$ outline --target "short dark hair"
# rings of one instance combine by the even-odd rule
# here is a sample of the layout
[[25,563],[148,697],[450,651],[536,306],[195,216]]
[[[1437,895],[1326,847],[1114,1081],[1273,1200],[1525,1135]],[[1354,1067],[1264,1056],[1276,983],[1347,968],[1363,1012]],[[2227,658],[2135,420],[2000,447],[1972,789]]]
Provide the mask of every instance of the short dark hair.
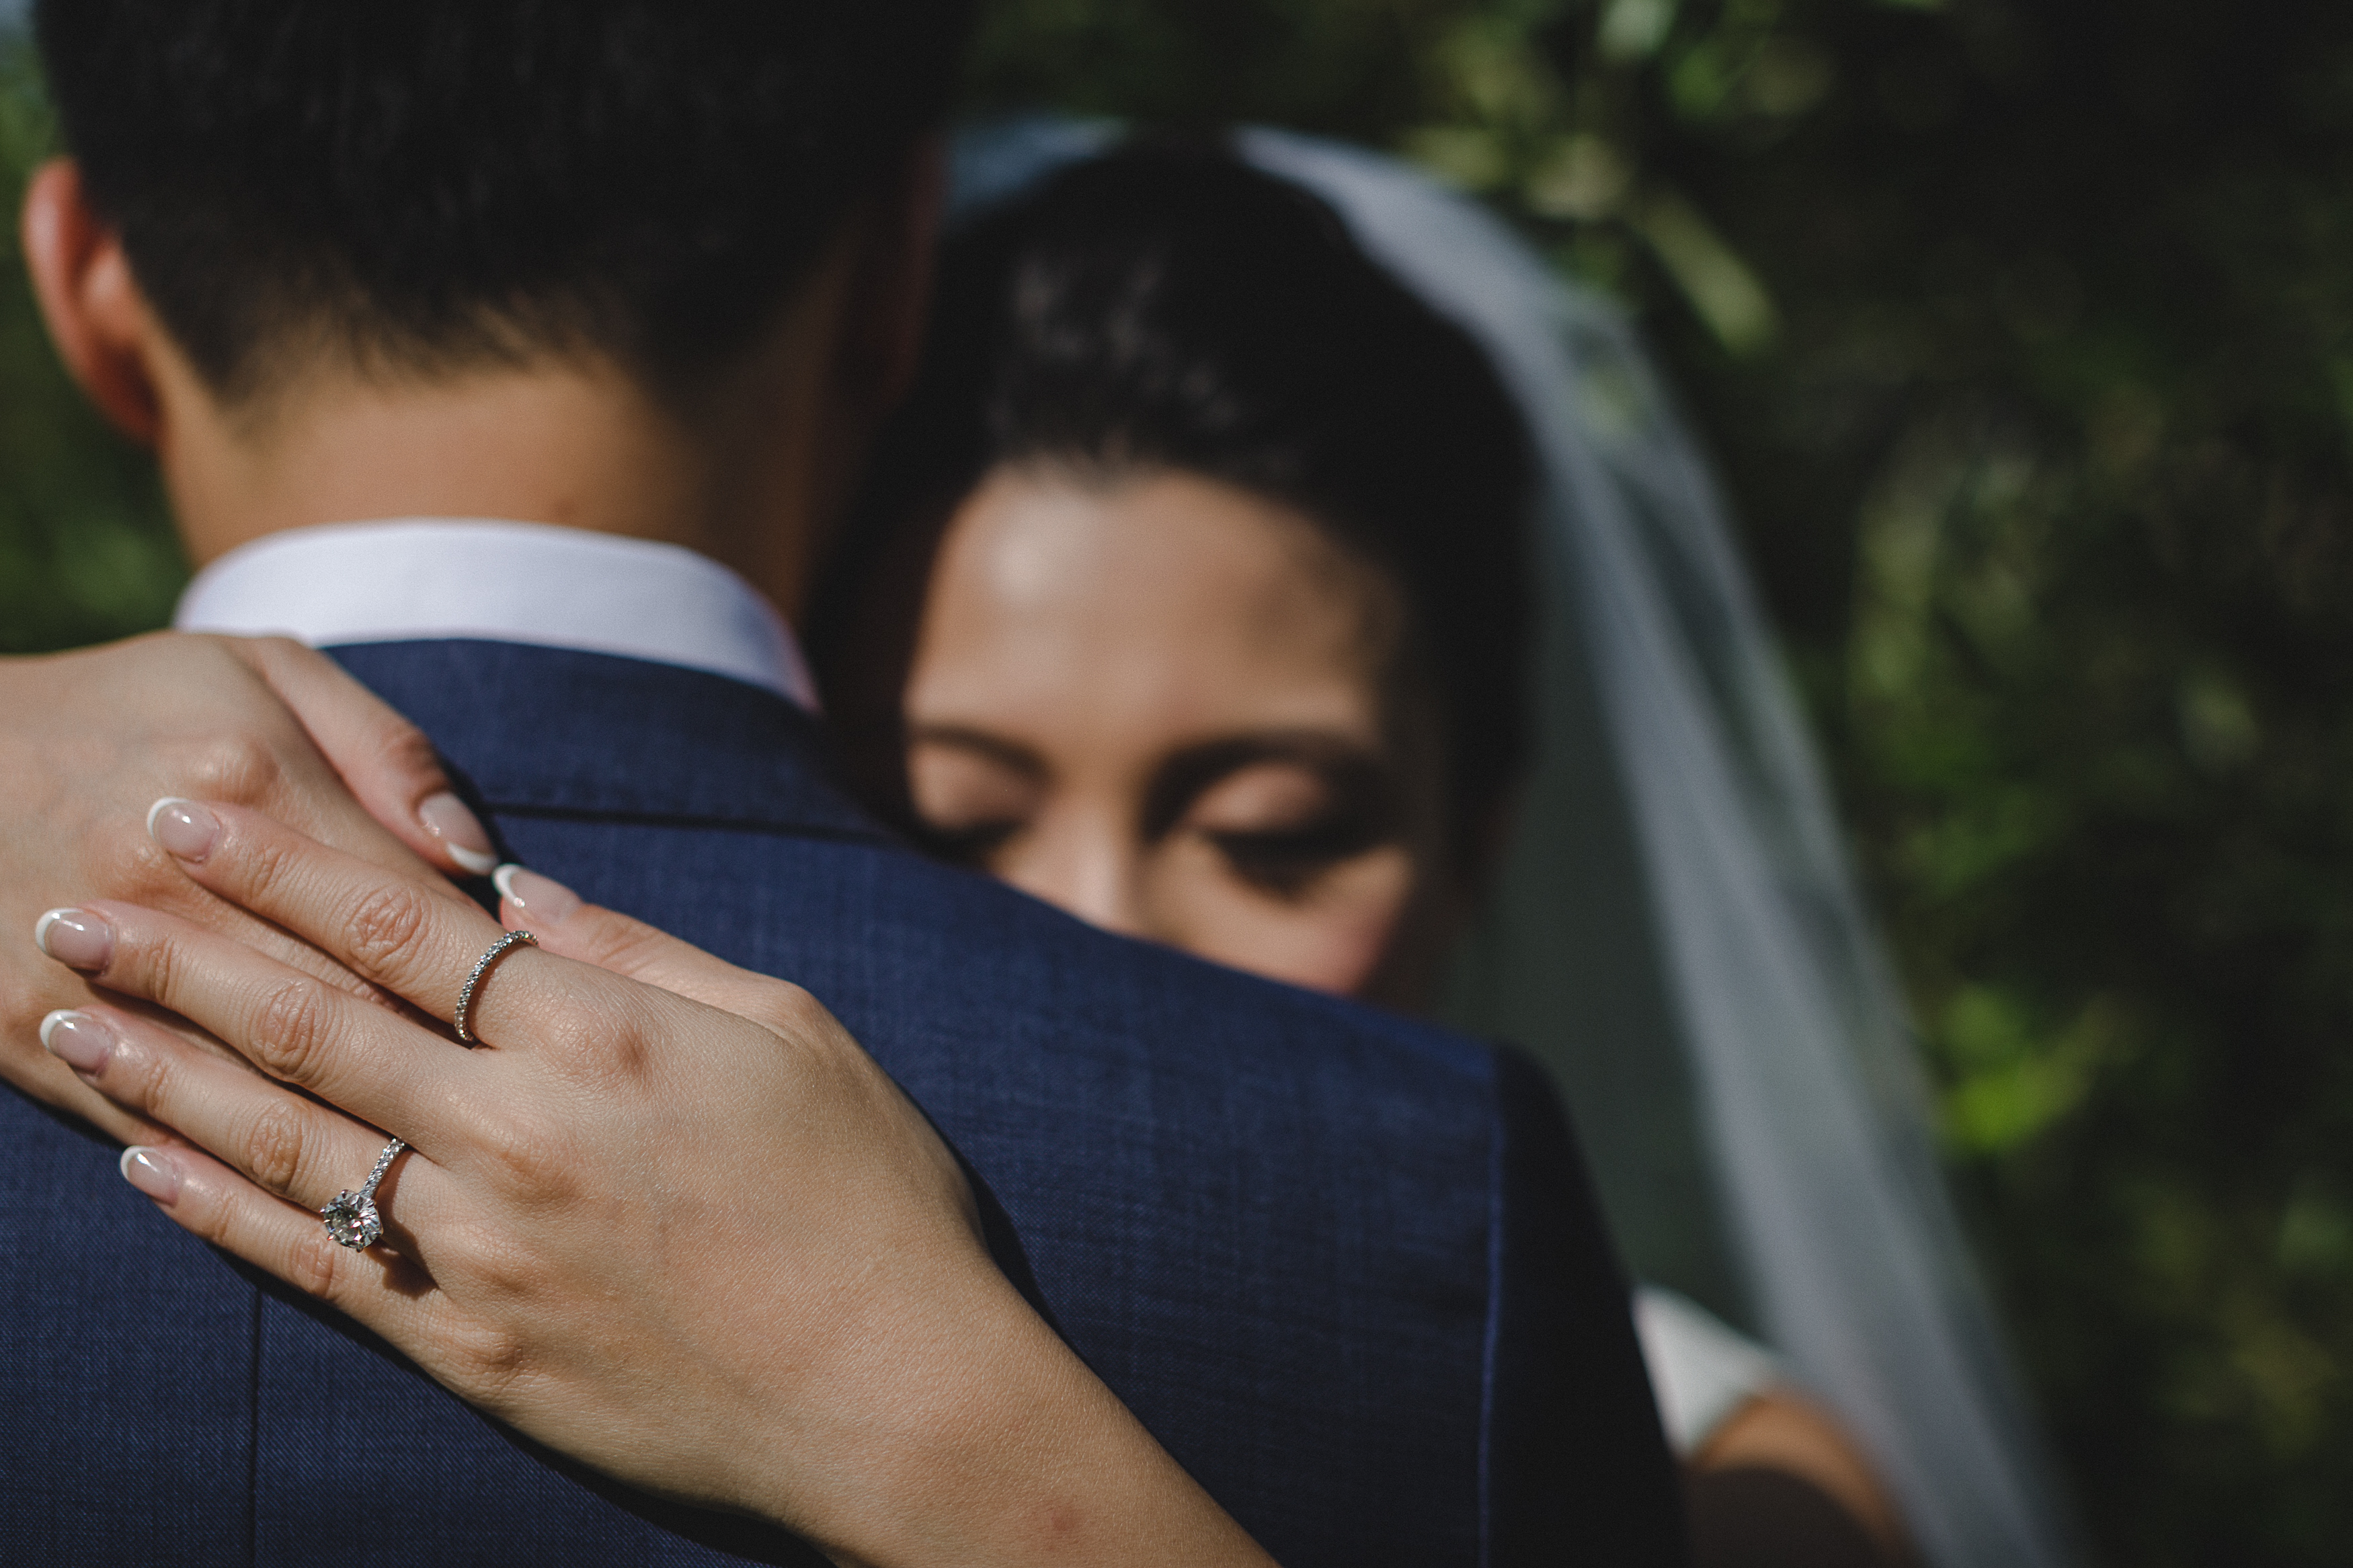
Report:
[[741,351],[776,310],[858,196],[945,110],[969,23],[970,0],[38,0],[36,30],[50,90],[93,208],[119,230],[134,274],[165,325],[216,392],[233,397],[256,390],[272,353],[312,338],[375,363],[422,370],[550,352],[593,351],[658,384],[683,384]]
[[[944,254],[931,342],[915,389],[885,437],[812,626],[813,649],[828,677],[863,689],[840,707],[883,723],[878,672],[903,680],[903,648],[877,648],[861,618],[909,623],[910,555],[927,563],[949,512],[983,476],[1000,465],[1042,462],[1116,477],[1157,469],[1191,471],[1291,505],[1392,581],[1409,616],[1409,657],[1427,679],[1440,711],[1457,856],[1471,866],[1493,811],[1525,768],[1528,754],[1529,524],[1535,458],[1517,410],[1480,347],[1363,253],[1333,211],[1303,188],[1250,167],[1221,145],[1155,139],[1071,168],[953,236]],[[853,766],[879,787],[883,741],[851,734]]]

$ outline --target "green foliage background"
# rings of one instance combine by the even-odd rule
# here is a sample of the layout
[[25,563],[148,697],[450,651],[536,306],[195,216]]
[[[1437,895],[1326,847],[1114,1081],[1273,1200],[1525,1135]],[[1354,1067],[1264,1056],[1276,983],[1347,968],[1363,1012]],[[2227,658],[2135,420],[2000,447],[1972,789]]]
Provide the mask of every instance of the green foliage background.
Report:
[[[1172,121],[1267,121],[1346,135],[1416,155],[1509,211],[1565,269],[1615,292],[1640,316],[1717,457],[1821,733],[1939,1078],[1950,1162],[2096,1546],[2117,1563],[2341,1562],[2353,1537],[2353,9],[2279,0],[997,0],[985,26],[970,90],[975,108],[1055,106]],[[55,647],[156,624],[179,580],[150,473],[79,407],[41,342],[13,252],[0,284],[0,648]],[[9,200],[48,132],[22,59],[0,69],[0,181]]]
[[[9,244],[0,245],[0,653],[37,651],[91,642],[153,627],[165,621],[185,573],[167,525],[150,463],[110,434],[77,394],[52,353],[34,306],[11,222]],[[0,27],[0,196],[11,219],[20,205],[25,176],[51,144],[52,129],[26,48]]]

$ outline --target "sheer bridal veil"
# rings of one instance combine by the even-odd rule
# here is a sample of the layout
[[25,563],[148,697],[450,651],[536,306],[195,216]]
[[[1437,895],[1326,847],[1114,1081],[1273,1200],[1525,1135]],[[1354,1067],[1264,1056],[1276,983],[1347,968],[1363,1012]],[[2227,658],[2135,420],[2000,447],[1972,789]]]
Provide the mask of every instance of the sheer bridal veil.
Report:
[[[1926,1558],[1939,1568],[2042,1568],[2068,1561],[2066,1524],[1936,1167],[1920,1079],[1902,1005],[1852,884],[1824,781],[1709,477],[1626,324],[1609,306],[1559,279],[1493,215],[1385,156],[1288,133],[1250,130],[1238,139],[1248,161],[1310,189],[1335,209],[1367,252],[1483,345],[1524,412],[1543,460],[1538,759],[1498,893],[1460,961],[1447,1016],[1460,1026],[1517,1041],[1546,1059],[1563,1087],[1635,1275],[1678,1289],[1767,1342],[1795,1381],[1840,1413],[1887,1475]],[[955,209],[968,212],[1116,139],[1101,124],[1036,118],[968,132],[955,148]]]

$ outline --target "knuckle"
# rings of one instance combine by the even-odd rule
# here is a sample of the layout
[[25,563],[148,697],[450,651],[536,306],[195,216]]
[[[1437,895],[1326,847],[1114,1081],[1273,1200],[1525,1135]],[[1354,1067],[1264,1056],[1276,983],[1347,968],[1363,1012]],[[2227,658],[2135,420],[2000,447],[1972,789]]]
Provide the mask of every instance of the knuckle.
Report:
[[157,931],[148,922],[140,920],[116,921],[116,944],[108,972],[108,984],[127,990],[134,984],[146,998],[172,1008],[183,1000],[178,971],[181,946],[170,928]]
[[235,1250],[236,1215],[233,1202],[216,1199],[193,1210],[183,1204],[179,1217],[200,1239],[229,1250]]
[[[322,659],[323,656],[294,638],[284,635],[269,635],[241,639],[258,665],[280,667]],[[233,663],[237,662],[236,655],[224,645],[219,650],[222,658]]]
[[291,871],[290,842],[276,833],[237,832],[234,865],[240,899],[264,906],[280,900]]
[[549,1007],[535,1026],[542,1031],[542,1044],[551,1057],[600,1082],[638,1071],[646,1060],[641,1023],[631,1008],[613,1006],[613,997],[568,997]]
[[158,1050],[141,1041],[127,1050],[119,1046],[104,1068],[106,1093],[135,1113],[172,1124],[176,1117],[184,1120],[190,1098],[185,1055],[168,1047]]
[[575,1060],[594,1051],[601,1033],[593,1008],[575,998],[564,997],[544,1007],[532,1022],[535,1045],[556,1060]]
[[812,994],[797,985],[781,980],[765,979],[761,981],[752,1006],[746,1014],[781,1033],[798,1034],[819,1028],[830,1021],[830,1015]]
[[441,1346],[446,1373],[474,1400],[496,1405],[526,1375],[532,1358],[529,1338],[504,1323],[470,1314],[444,1325]]
[[517,1249],[492,1226],[477,1219],[446,1216],[433,1227],[430,1238],[432,1271],[447,1289],[494,1294],[507,1293]]
[[280,1100],[263,1108],[255,1117],[246,1134],[243,1165],[248,1176],[260,1187],[280,1195],[290,1195],[301,1167],[307,1142],[305,1108],[287,1100]]
[[602,1089],[607,1093],[642,1092],[652,1076],[665,1039],[675,1038],[675,1035],[664,1030],[659,1020],[648,1015],[647,1009],[633,1005],[603,1014],[591,1059],[599,1070]]
[[244,805],[255,805],[267,799],[280,780],[283,766],[269,739],[252,729],[236,728],[195,742],[185,764],[187,787],[199,798]]
[[256,1009],[250,1051],[256,1062],[273,1076],[293,1082],[306,1082],[331,1035],[330,1012],[325,990],[316,982],[299,977],[276,985]]
[[397,771],[412,775],[439,777],[441,763],[430,741],[420,729],[394,714],[384,717],[371,740],[371,749],[380,761]]
[[504,1118],[484,1131],[480,1146],[483,1156],[501,1185],[512,1194],[532,1200],[561,1201],[572,1195],[576,1186],[575,1164],[567,1139],[551,1125],[527,1116]]
[[599,1066],[601,1079],[609,1087],[641,1084],[650,1072],[655,1053],[648,1034],[636,1028],[613,1029],[598,1041],[592,1059]]
[[393,958],[412,945],[424,931],[431,914],[420,890],[401,883],[377,887],[358,900],[349,915],[345,936],[348,953],[364,973],[380,972]]
[[434,1239],[436,1272],[445,1278],[462,1279],[471,1299],[510,1307],[516,1303],[546,1305],[554,1288],[549,1268],[528,1239],[491,1225],[475,1224],[445,1227],[447,1234],[437,1233]]

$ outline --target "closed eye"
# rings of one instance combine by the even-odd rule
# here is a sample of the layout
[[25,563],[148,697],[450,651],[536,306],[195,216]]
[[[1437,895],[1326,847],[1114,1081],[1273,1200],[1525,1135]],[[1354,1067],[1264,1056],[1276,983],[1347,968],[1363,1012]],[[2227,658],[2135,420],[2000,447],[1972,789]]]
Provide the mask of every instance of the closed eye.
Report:
[[973,868],[986,868],[988,860],[1018,834],[1025,824],[1015,819],[942,826],[919,820],[915,830],[923,848],[938,858]]
[[1025,827],[1037,811],[1049,773],[1043,759],[1028,748],[987,731],[962,726],[922,726],[910,734],[908,781],[917,840],[933,854],[955,863],[982,868]]
[[1342,812],[1299,826],[1277,829],[1218,831],[1206,834],[1240,879],[1281,898],[1296,899],[1326,871],[1369,850],[1383,841],[1384,836],[1377,823],[1358,814]]
[[1387,842],[1396,831],[1396,788],[1385,758],[1353,740],[1318,731],[1278,731],[1227,738],[1187,749],[1166,760],[1154,780],[1144,826],[1148,837],[1181,830],[1197,834],[1214,846],[1237,879],[1272,896],[1296,900],[1327,871]]

